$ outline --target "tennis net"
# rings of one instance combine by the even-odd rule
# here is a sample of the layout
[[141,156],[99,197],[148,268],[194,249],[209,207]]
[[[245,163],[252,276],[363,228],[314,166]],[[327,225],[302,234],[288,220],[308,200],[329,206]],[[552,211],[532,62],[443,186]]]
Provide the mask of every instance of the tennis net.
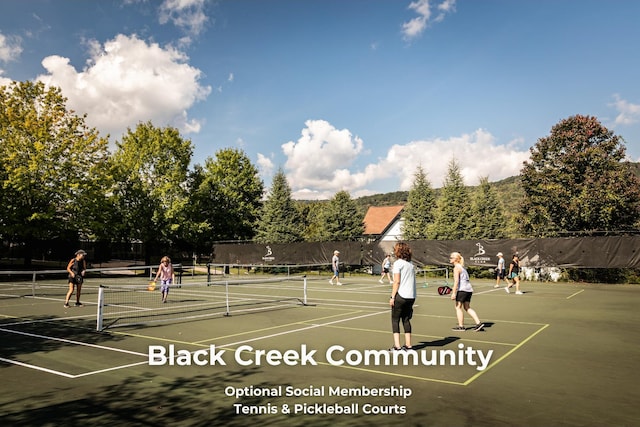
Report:
[[140,325],[146,325],[164,322],[190,321],[250,313],[258,311],[273,310],[307,304],[307,279],[303,276],[288,276],[286,277],[228,280],[222,279],[214,281],[184,283],[170,286],[166,301],[163,302],[161,288],[150,284],[125,286],[100,286],[98,297],[97,320],[96,330],[101,331],[109,328]]

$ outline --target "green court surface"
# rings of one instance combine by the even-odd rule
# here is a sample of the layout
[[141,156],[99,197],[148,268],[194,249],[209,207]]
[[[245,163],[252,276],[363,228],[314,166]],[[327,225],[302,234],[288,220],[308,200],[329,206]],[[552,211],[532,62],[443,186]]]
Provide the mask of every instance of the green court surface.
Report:
[[[328,278],[308,280],[308,305],[275,303],[224,314],[223,304],[213,309],[210,316],[178,322],[116,327],[96,333],[96,292],[86,292],[83,307],[62,308],[63,295],[18,297],[0,292],[0,373],[0,419],[5,426],[117,425],[244,426],[250,423],[271,426],[384,426],[401,423],[410,426],[638,426],[640,419],[637,360],[640,352],[639,286],[523,282],[524,295],[507,294],[502,288],[494,289],[492,281],[475,281],[472,305],[486,325],[483,331],[454,332],[455,314],[451,298],[437,294],[438,283],[420,284],[412,323],[415,354],[393,359],[388,299],[391,287],[372,277],[346,276],[342,286],[329,286]],[[240,285],[245,295],[301,296],[300,283],[284,282],[262,286]],[[188,297],[172,290],[167,305]]]

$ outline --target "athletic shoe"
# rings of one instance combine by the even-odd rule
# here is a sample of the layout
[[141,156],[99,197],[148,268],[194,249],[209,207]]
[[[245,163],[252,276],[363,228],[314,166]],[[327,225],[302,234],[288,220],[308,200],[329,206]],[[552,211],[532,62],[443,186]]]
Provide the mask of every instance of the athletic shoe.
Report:
[[329,284],[333,285],[334,283],[333,284],[332,280],[329,280]]
[[463,326],[456,326],[452,328],[452,331],[466,331],[466,328]]
[[69,304],[67,303],[65,303],[64,306],[64,308],[69,308]]
[[83,307],[83,304],[79,302],[76,302],[75,305],[77,307]]
[[392,347],[387,351],[399,351],[403,349],[400,347],[394,347],[396,346]]
[[473,327],[474,331],[479,331],[483,330],[484,326],[484,324],[482,323],[480,323],[478,324]]
[[342,283],[340,282],[335,283],[339,286],[342,286]]
[[401,348],[401,350],[406,351],[413,350],[413,347],[408,347],[405,345],[404,344]]
[[507,293],[509,294],[510,293],[509,288],[510,287],[506,287],[504,288],[506,292]]
[[521,291],[516,291],[516,295],[522,295],[525,294]]

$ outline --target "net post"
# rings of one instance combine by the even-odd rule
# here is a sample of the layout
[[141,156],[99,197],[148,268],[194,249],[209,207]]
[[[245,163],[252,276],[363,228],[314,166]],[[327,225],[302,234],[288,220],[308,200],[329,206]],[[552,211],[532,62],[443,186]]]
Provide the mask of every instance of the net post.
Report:
[[303,305],[307,306],[307,278],[305,274],[303,284]]
[[35,299],[36,293],[36,272],[34,271],[32,275],[32,297],[34,297]]
[[228,317],[232,314],[230,314],[229,295],[229,281],[225,281],[226,306],[226,310],[225,317]]
[[97,332],[101,332],[103,329],[103,317],[104,295],[104,286],[100,284],[99,289],[98,295],[97,314],[97,321],[96,328]]

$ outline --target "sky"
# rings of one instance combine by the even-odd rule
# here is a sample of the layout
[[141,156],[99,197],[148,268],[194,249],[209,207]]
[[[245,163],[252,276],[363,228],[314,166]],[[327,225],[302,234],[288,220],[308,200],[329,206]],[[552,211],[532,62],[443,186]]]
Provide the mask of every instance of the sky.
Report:
[[0,86],[15,81],[39,81],[61,88],[69,109],[86,116],[86,123],[115,143],[138,123],[151,121],[155,127],[175,126],[194,146],[193,164],[202,164],[223,148],[241,149],[258,168],[267,190],[276,171],[285,172],[295,199],[329,199],[342,189],[354,197],[410,189],[418,166],[422,167],[433,188],[441,188],[451,160],[458,162],[466,185],[476,185],[483,176],[491,182],[518,175],[533,146],[560,121],[576,114],[593,116],[625,141],[629,161],[640,161],[640,2],[631,0],[205,0],[2,0],[0,18]]

